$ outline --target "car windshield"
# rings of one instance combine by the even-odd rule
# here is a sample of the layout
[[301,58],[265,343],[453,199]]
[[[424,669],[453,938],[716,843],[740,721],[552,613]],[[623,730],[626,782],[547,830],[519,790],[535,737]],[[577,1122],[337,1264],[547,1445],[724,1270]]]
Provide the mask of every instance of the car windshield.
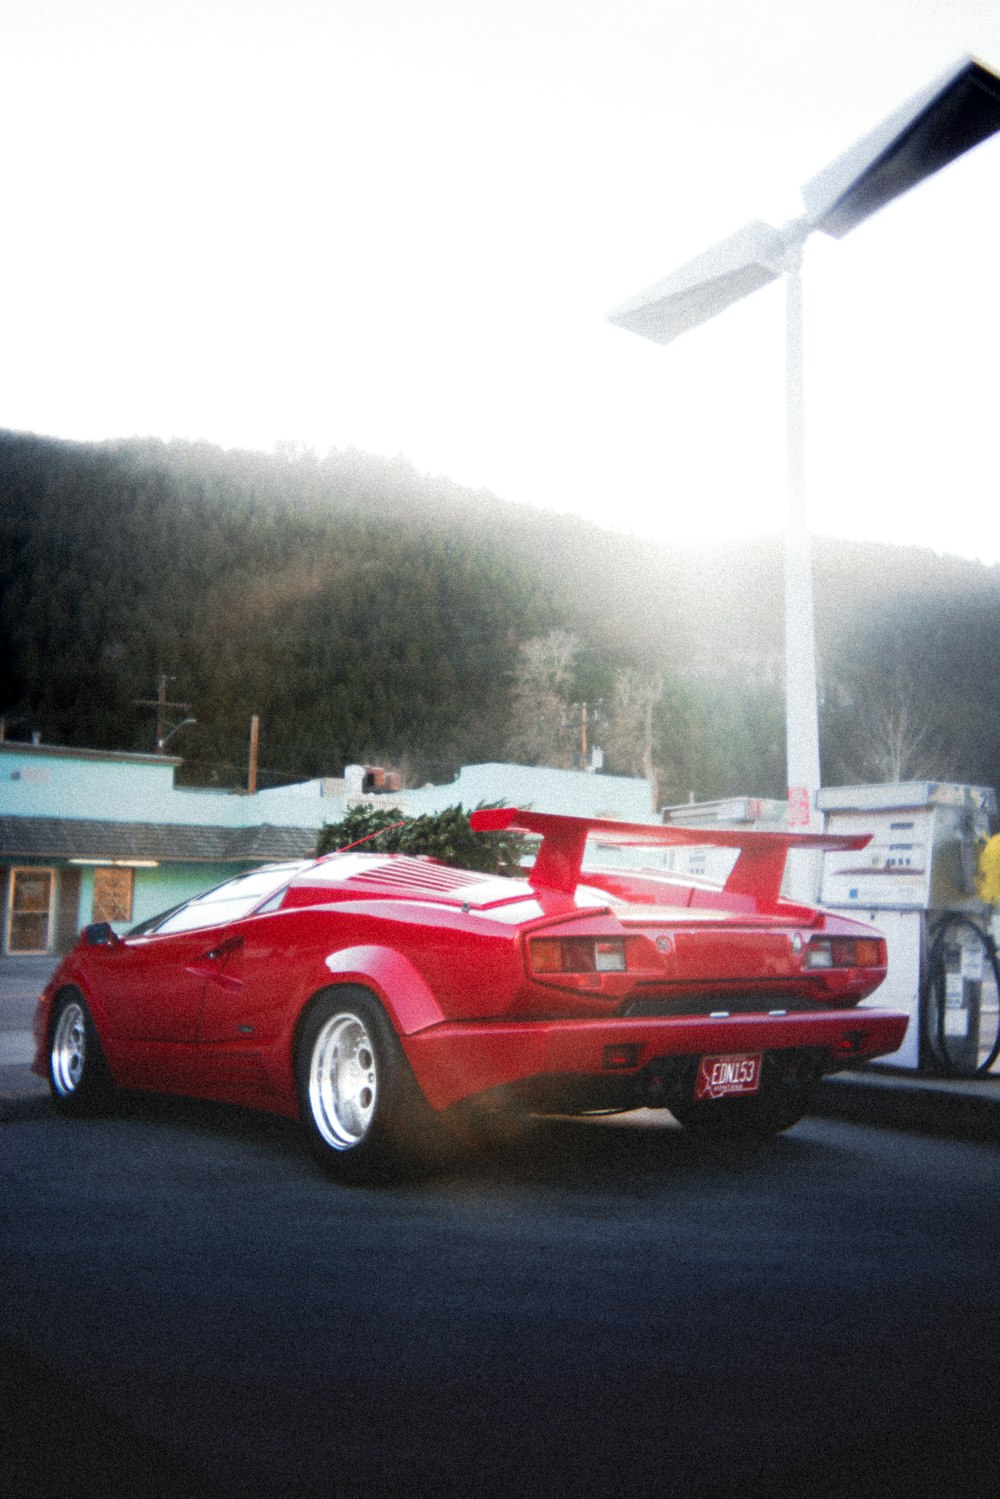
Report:
[[293,876],[309,866],[307,860],[259,869],[229,881],[197,897],[169,913],[159,922],[145,931],[160,935],[181,932],[209,926],[222,925],[247,915],[268,898],[284,888]]

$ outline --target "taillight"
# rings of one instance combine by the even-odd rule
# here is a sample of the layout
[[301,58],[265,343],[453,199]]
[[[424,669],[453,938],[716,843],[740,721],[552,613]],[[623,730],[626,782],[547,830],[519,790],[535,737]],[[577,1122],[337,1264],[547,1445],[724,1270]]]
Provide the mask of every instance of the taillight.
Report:
[[881,938],[827,937],[815,937],[810,940],[805,957],[805,967],[812,969],[885,967],[887,961],[885,940]]
[[533,973],[541,975],[565,974],[621,973],[626,971],[625,941],[620,939],[570,937],[572,938],[532,938],[528,945],[530,965]]

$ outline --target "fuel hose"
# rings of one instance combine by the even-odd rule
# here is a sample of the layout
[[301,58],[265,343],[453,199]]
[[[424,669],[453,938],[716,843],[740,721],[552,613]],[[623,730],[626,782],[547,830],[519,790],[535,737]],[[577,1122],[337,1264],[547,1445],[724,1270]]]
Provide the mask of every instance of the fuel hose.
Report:
[[[969,1078],[988,1074],[1000,1055],[1000,963],[994,938],[969,917],[948,913],[939,918],[929,931],[921,1010],[924,1018],[924,1036],[930,1054],[944,1076]],[[979,948],[979,955],[968,965],[965,954]],[[964,1004],[967,993],[971,1003]]]

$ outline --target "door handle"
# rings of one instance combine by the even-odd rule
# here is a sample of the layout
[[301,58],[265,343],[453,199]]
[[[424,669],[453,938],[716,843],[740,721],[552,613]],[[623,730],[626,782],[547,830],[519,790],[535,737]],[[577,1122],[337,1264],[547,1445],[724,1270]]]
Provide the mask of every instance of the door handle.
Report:
[[210,950],[205,955],[205,960],[213,961],[230,956],[244,947],[244,937],[237,935],[229,938]]

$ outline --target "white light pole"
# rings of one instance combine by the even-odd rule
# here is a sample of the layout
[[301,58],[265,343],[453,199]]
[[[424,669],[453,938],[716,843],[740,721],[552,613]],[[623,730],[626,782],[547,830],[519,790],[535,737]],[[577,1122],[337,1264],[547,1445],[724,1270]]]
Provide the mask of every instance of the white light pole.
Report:
[[820,773],[811,560],[805,501],[805,452],[801,265],[804,243],[814,228],[838,239],[885,205],[1000,129],[1000,78],[976,60],[967,57],[802,187],[806,213],[778,230],[757,219],[614,310],[608,321],[665,345],[751,293],[784,274],[786,285],[786,341],[788,518],[785,557],[786,754],[790,821],[807,826],[814,816]]

